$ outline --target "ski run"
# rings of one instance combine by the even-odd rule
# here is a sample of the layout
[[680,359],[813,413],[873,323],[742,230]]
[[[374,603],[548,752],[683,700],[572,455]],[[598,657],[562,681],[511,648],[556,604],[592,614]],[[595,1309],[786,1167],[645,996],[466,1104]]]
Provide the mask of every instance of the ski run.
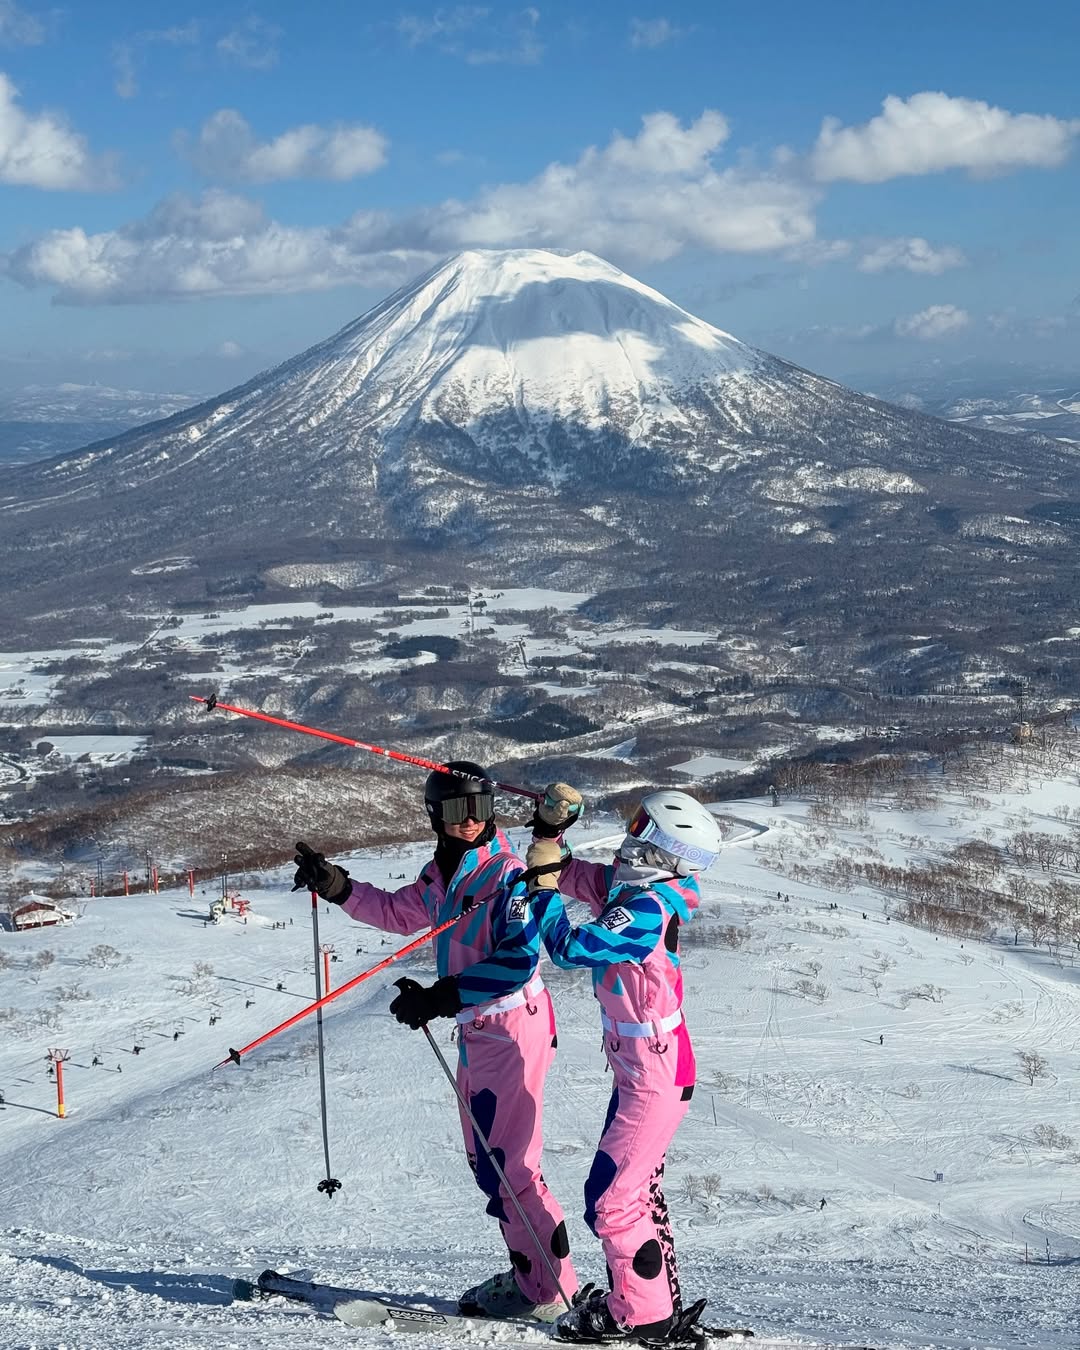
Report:
[[[506,1261],[460,1153],[455,1102],[424,1040],[387,1016],[392,981],[402,971],[430,984],[434,964],[423,950],[325,1009],[330,1158],[343,1187],[331,1200],[316,1190],[323,1171],[313,1017],[231,1065],[211,1066],[311,1000],[313,971],[308,898],[290,894],[291,865],[243,888],[251,910],[203,926],[213,894],[178,892],[91,901],[75,924],[31,934],[0,933],[0,1012],[0,1348],[12,1350],[203,1350],[224,1347],[288,1350],[346,1344],[407,1350],[474,1341],[497,1347],[554,1344],[546,1326],[474,1322],[452,1338],[446,1329],[349,1328],[329,1312],[277,1297],[258,1304],[234,1298],[234,1281],[275,1270],[451,1315],[459,1293]],[[918,848],[947,847],[966,802],[946,793],[936,806],[900,812],[882,803],[860,820],[824,828],[801,801],[724,803],[731,824],[726,852],[705,879],[698,932],[685,946],[686,1007],[698,1054],[699,1091],[669,1153],[666,1185],[686,1298],[707,1297],[706,1323],[753,1327],[757,1348],[865,1346],[895,1350],[1076,1350],[1080,1325],[1073,1272],[1080,1257],[1080,1204],[1073,1157],[1038,1145],[1040,1122],[1076,1136],[1080,988],[1073,962],[1006,941],[968,944],[887,919],[883,895],[782,878],[779,859],[882,853],[897,862]],[[545,1101],[545,1175],[565,1208],[580,1277],[603,1279],[601,1251],[581,1220],[581,1192],[609,1095],[589,981],[544,966],[559,1021],[559,1049]],[[321,938],[334,947],[333,981],[340,985],[402,944],[321,907]],[[1000,834],[1020,810],[1051,823],[1056,808],[1080,806],[1078,785],[1052,781],[994,794],[980,821]],[[416,876],[430,844],[341,855],[353,876],[386,885],[390,874]],[[574,843],[583,856],[610,858],[620,823],[595,818]],[[67,1049],[67,1118],[59,1121],[46,1052]],[[1045,1055],[1050,1075],[1031,1085],[1018,1073],[1018,1052],[1031,1047]],[[828,991],[821,999],[798,992],[802,977]],[[943,992],[935,999],[904,996],[926,985]]]

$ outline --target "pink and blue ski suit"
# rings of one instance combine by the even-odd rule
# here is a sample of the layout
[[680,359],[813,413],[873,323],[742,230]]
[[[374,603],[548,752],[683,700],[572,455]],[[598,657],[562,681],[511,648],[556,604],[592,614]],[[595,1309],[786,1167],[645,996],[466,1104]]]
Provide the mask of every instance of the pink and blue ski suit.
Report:
[[[457,1014],[458,1084],[541,1242],[545,1245],[562,1288],[568,1295],[577,1289],[563,1213],[546,1186],[541,1170],[543,1090],[557,1043],[551,998],[538,973],[539,935],[522,886],[514,884],[523,867],[505,834],[498,830],[490,843],[467,850],[447,886],[434,860],[425,865],[416,881],[393,892],[354,879],[343,910],[352,918],[389,932],[405,934],[437,926],[459,913],[460,921],[433,940],[439,978],[455,975],[463,1010]],[[498,1220],[523,1295],[531,1302],[554,1302],[560,1295],[513,1203],[501,1193],[499,1179],[465,1114],[459,1111],[467,1156],[477,1183],[488,1198],[487,1213]]]
[[595,995],[600,1003],[606,1053],[615,1084],[599,1144],[585,1187],[585,1221],[602,1242],[609,1272],[608,1310],[620,1325],[641,1326],[662,1321],[681,1309],[673,1242],[661,1185],[666,1151],[689,1106],[696,1079],[696,1062],[682,1010],[683,984],[678,951],[678,929],[697,909],[701,895],[695,880],[674,877],[661,881],[618,883],[615,867],[570,860],[560,875],[561,891],[587,904],[597,919],[573,929],[558,891],[539,890],[533,898],[533,911],[547,951],[559,967],[591,967]]

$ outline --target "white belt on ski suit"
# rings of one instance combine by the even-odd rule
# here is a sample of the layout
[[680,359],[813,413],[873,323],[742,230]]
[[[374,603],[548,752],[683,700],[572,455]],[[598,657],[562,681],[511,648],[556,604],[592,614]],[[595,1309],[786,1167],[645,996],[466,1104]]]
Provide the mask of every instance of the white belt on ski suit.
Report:
[[605,1032],[624,1037],[639,1037],[658,1036],[677,1027],[683,1020],[683,1013],[681,1009],[655,1022],[641,1023],[616,1021],[610,1018],[605,1011],[601,1012],[602,1022]]
[[456,1014],[456,1023],[465,1025],[479,1019],[510,1010],[532,1001],[543,991],[545,986],[541,977],[537,975],[523,988],[496,1000],[464,1009]]

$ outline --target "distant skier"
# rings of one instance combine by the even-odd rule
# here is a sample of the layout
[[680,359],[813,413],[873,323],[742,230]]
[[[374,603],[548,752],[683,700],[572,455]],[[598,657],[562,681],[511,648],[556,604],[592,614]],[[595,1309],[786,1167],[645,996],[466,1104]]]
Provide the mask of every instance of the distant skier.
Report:
[[[458,1082],[548,1256],[563,1291],[570,1297],[578,1289],[562,1210],[548,1189],[541,1170],[543,1086],[555,1054],[555,1022],[550,996],[538,974],[539,937],[521,886],[514,885],[523,868],[504,833],[495,827],[493,785],[479,764],[453,760],[448,767],[460,773],[431,772],[425,784],[425,805],[437,840],[434,854],[414,882],[392,892],[357,880],[303,843],[297,843],[295,887],[312,889],[356,920],[399,935],[435,927],[458,915],[459,921],[435,940],[434,952],[439,978],[429,988],[407,979],[389,1008],[398,1021],[417,1030],[435,1017],[455,1018],[458,1032]],[[464,1113],[460,1113],[467,1158],[478,1185],[488,1198],[487,1213],[498,1220],[513,1266],[464,1291],[458,1303],[464,1314],[552,1320],[564,1308],[549,1271],[512,1202],[501,1193],[499,1180]],[[553,833],[572,822],[563,817]]]
[[819,1207],[819,1211],[823,1211],[827,1204],[827,1201],[825,1197],[822,1197],[820,1201]]
[[883,1034],[883,1033],[879,1034],[879,1045],[883,1045],[884,1041]]
[[[612,1288],[593,1292],[557,1318],[558,1336],[570,1341],[660,1340],[688,1327],[700,1307],[683,1314],[673,1242],[661,1185],[667,1148],[689,1107],[696,1079],[695,1057],[682,1011],[683,988],[678,947],[679,929],[697,910],[701,896],[695,874],[708,868],[720,853],[721,833],[714,816],[687,793],[660,790],[645,797],[631,819],[613,866],[564,859],[557,840],[535,840],[527,854],[528,869],[542,869],[530,885],[534,914],[549,955],[559,967],[590,967],[604,1031],[604,1049],[615,1081],[606,1120],[585,1189],[585,1221],[602,1242]],[[572,928],[559,889],[590,907],[596,920]]]

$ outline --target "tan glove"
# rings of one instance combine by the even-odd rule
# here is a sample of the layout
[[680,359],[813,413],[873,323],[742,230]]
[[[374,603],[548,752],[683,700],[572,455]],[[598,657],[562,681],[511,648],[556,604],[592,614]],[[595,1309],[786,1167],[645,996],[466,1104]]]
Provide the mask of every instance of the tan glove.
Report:
[[526,853],[526,867],[530,870],[534,868],[549,869],[541,871],[527,883],[529,894],[545,889],[557,890],[559,886],[560,864],[563,857],[563,852],[559,844],[553,839],[538,839],[531,844]]
[[581,793],[571,786],[561,783],[548,784],[542,799],[537,804],[531,824],[535,835],[542,838],[553,838],[567,829],[580,817],[583,809],[583,798]]

